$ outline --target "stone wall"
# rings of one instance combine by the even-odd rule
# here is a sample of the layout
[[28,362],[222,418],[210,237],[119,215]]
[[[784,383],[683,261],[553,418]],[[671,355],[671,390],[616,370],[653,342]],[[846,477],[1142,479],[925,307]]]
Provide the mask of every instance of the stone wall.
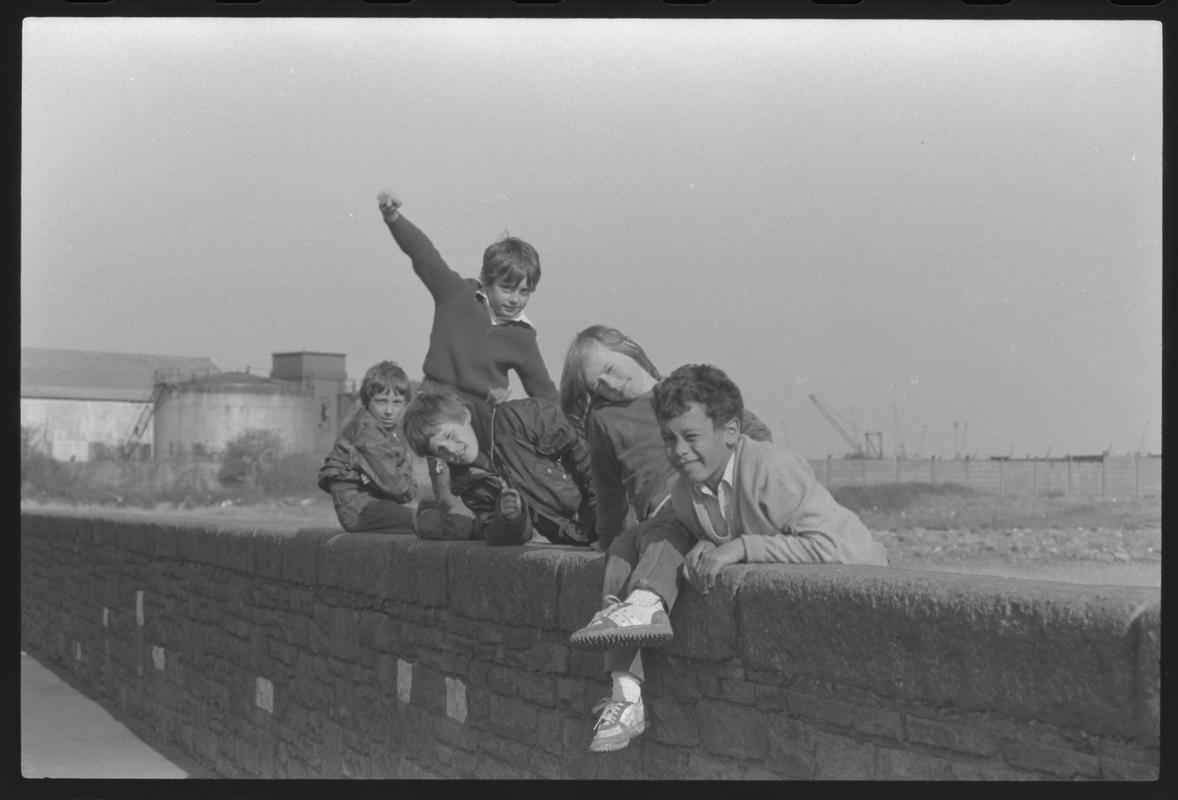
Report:
[[337,778],[933,779],[1156,780],[1159,760],[1160,594],[1158,589],[1088,586],[873,567],[813,566],[738,566],[724,570],[717,590],[705,598],[686,588],[671,616],[677,639],[647,657],[648,731],[622,752],[588,754],[593,705],[610,690],[598,655],[568,648],[568,635],[596,611],[605,556],[556,545],[492,548],[479,543],[422,542],[402,536],[149,522],[132,516],[24,513],[21,518],[21,647],[135,719],[152,738],[173,744],[224,777]]

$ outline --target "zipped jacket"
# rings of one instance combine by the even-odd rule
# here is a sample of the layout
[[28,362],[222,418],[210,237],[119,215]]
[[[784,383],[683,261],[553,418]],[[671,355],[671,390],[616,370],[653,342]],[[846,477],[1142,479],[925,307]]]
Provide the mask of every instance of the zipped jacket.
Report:
[[450,465],[451,488],[475,515],[494,513],[502,489],[517,489],[533,512],[548,520],[570,539],[583,542],[595,540],[596,504],[591,478],[589,453],[584,441],[556,403],[537,398],[523,398],[492,404],[469,404],[473,428],[480,447],[480,458],[473,465]]
[[387,429],[365,408],[361,407],[344,426],[318,473],[318,486],[329,493],[352,489],[379,499],[388,499],[402,504],[415,500],[417,489],[412,457],[399,428]]

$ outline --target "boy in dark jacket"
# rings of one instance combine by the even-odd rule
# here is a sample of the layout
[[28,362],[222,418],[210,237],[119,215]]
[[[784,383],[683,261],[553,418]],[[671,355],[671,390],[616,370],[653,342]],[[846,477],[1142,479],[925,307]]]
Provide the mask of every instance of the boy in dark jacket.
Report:
[[379,530],[395,533],[413,533],[414,512],[407,505],[415,500],[417,491],[412,456],[405,444],[398,424],[411,397],[411,386],[407,375],[396,362],[382,361],[365,372],[360,391],[361,407],[345,425],[318,473],[318,486],[331,495],[340,525],[348,532]]
[[[455,493],[475,515],[473,537],[494,545],[527,543],[536,533],[553,543],[588,546],[595,538],[595,502],[590,476],[588,451],[575,429],[557,404],[537,398],[510,400],[497,404],[467,403],[454,391],[444,386],[436,391],[417,395],[406,410],[403,424],[407,442],[417,455],[439,458],[448,465],[451,485]],[[445,520],[437,509],[426,509],[418,518],[418,534],[424,538],[457,538],[445,530]]]

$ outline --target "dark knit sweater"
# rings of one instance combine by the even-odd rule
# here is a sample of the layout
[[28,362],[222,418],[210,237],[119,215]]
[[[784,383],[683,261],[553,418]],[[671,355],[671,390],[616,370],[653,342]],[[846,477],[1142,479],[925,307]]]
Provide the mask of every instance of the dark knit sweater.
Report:
[[481,288],[478,280],[462,277],[446,263],[428,237],[402,214],[388,227],[400,249],[410,257],[413,269],[432,295],[435,307],[429,345],[423,365],[424,377],[453,387],[476,398],[486,399],[491,389],[507,389],[509,385],[508,371],[515,370],[527,395],[559,402],[559,393],[548,372],[539,351],[535,329],[525,322],[492,323],[488,307],[474,295]]

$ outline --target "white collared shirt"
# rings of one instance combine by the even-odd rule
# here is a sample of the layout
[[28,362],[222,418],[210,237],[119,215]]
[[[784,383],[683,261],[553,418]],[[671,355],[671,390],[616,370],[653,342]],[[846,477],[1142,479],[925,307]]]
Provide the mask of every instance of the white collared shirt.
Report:
[[475,294],[476,299],[482,303],[487,310],[492,323],[492,325],[503,325],[517,323],[522,324],[535,329],[534,325],[522,311],[517,317],[513,318],[500,317],[495,314],[491,306],[488,298],[484,290],[478,289]]
[[733,482],[735,459],[730,455],[715,493],[705,484],[692,484],[692,503],[699,521],[704,530],[715,542],[726,542],[732,538],[731,532],[733,492]]

